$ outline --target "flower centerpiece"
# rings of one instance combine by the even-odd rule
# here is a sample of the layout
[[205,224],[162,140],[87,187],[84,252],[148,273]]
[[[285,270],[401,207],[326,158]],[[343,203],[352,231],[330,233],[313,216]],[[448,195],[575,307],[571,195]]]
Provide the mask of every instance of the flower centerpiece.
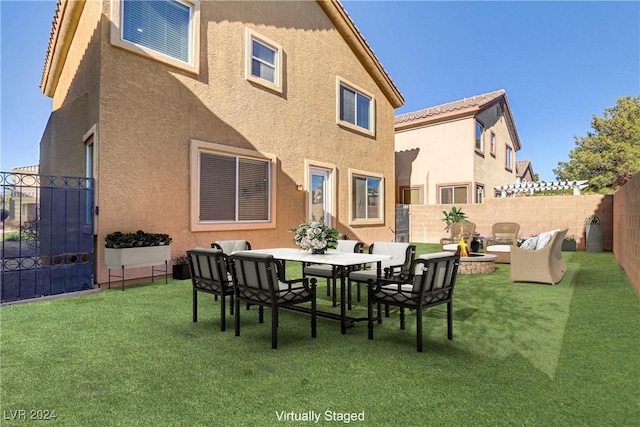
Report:
[[307,223],[300,224],[297,228],[290,230],[294,235],[294,243],[304,250],[310,250],[315,254],[323,254],[327,248],[336,248],[338,239],[341,235],[336,229],[326,226],[323,221],[317,221],[313,220]]

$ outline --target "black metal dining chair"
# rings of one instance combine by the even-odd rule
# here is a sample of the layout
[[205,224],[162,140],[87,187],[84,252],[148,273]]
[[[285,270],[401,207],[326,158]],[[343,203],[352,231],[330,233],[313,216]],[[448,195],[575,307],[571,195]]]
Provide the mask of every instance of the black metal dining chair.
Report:
[[270,255],[262,254],[250,251],[231,254],[233,282],[235,301],[235,335],[240,337],[240,312],[239,305],[241,301],[259,306],[259,322],[264,323],[264,307],[271,308],[272,324],[272,348],[277,349],[277,335],[279,308],[307,302],[311,302],[311,337],[316,338],[316,279],[305,278],[289,280],[285,279],[285,271],[282,263]]

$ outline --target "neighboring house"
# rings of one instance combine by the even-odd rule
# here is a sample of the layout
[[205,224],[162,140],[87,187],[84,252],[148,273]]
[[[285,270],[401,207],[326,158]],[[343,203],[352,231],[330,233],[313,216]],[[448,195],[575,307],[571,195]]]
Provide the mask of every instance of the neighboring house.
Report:
[[493,92],[464,99],[414,112],[398,115],[395,120],[395,132],[397,202],[407,204],[449,204],[482,203],[485,198],[495,197],[494,186],[515,183],[516,179],[516,152],[522,148],[505,91],[499,90]]
[[37,217],[37,210],[39,194],[38,180],[36,176],[39,170],[38,165],[30,165],[28,166],[15,167],[11,169],[11,173],[14,174],[12,178],[14,185],[6,186],[11,189],[9,193],[3,195],[5,198],[3,205],[6,209],[7,221],[10,224],[14,224],[17,228],[27,223],[35,221]]
[[517,160],[516,163],[516,177],[517,183],[528,182],[535,182],[534,175],[533,169],[530,160]]
[[338,1],[303,1],[289,2],[249,1],[227,2],[190,0],[136,1],[59,1],[56,12],[41,85],[43,92],[53,99],[53,111],[41,142],[41,173],[90,176],[96,179],[95,201],[100,213],[95,218],[97,275],[100,282],[106,281],[103,251],[104,236],[112,231],[143,231],[169,233],[173,239],[172,250],[174,257],[193,247],[208,247],[213,240],[248,239],[254,248],[293,246],[290,230],[317,213],[344,234],[367,243],[393,239],[394,198],[394,111],[405,101]]

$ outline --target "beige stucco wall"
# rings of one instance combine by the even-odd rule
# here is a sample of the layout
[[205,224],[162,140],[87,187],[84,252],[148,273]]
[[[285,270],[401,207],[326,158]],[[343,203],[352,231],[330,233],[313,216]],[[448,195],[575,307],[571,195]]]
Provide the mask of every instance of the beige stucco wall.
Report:
[[[485,124],[485,149],[482,154],[475,151],[475,115],[445,121],[441,121],[410,129],[397,131],[395,136],[396,164],[396,177],[398,189],[398,201],[402,202],[400,188],[408,186],[423,188],[423,202],[429,204],[438,203],[438,185],[469,184],[469,201],[475,200],[475,184],[485,185],[485,199],[494,198],[494,186],[515,183],[515,150],[514,148],[513,169],[509,171],[505,169],[505,144],[514,147],[504,116],[496,117],[495,106],[478,114],[478,119]],[[490,151],[490,135],[493,130],[496,136],[496,152],[493,156]]]
[[[334,165],[337,184],[335,225],[341,232],[367,243],[378,240],[392,240],[394,219],[393,107],[316,2],[201,2],[200,73],[193,74],[113,46],[110,42],[110,3],[87,2],[87,22],[82,24],[54,99],[54,104],[63,106],[78,93],[87,93],[87,115],[76,110],[64,123],[77,131],[64,140],[67,148],[83,146],[78,135],[88,130],[87,118],[99,111],[97,120],[99,160],[96,203],[100,209],[96,251],[97,281],[103,284],[107,280],[102,243],[106,234],[115,231],[143,231],[168,233],[173,237],[172,254],[178,257],[191,247],[208,246],[215,240],[248,239],[255,248],[292,245],[292,235],[287,231],[305,219],[306,191],[297,191],[297,184],[305,183],[305,162]],[[190,140],[197,140],[277,154],[277,199],[275,228],[266,230],[194,232],[190,228]],[[285,73],[282,93],[273,92],[244,79],[245,31],[247,27],[282,46],[284,51]],[[350,168],[383,175],[385,179],[385,223],[373,226],[350,226],[348,215],[348,172]],[[337,75],[374,95],[376,108],[376,136],[372,137],[336,125],[336,79]],[[84,154],[81,160],[66,161],[62,152],[52,153],[51,163],[59,174],[84,165]],[[149,269],[127,270],[127,278],[149,275]],[[98,69],[91,69],[85,61],[99,51]],[[102,13],[102,24],[96,27],[96,13]],[[82,46],[89,46],[91,52],[82,52]],[[99,40],[99,46],[93,50],[95,40]]]
[[79,24],[75,31],[52,101],[53,110],[40,143],[40,173],[48,175],[62,175],[85,176],[85,154],[84,135],[97,123],[99,106],[100,46],[100,33],[99,24],[102,18],[103,4],[98,1],[87,1],[84,6]]
[[613,195],[613,201],[614,216],[613,239],[613,251],[616,259],[624,271],[627,277],[632,284],[637,294],[640,296],[640,174],[638,174]]
[[[481,204],[460,204],[456,206],[462,209],[470,221],[476,224],[476,229],[482,236],[490,236],[492,225],[497,222],[515,222],[520,224],[519,237],[528,237],[532,234],[550,230],[568,228],[568,235],[576,235],[579,249],[585,250],[584,221],[586,217],[595,214],[601,217],[603,233],[603,249],[610,252],[613,247],[613,197],[602,195],[582,195],[580,196],[547,196],[504,198],[493,198]],[[410,241],[417,242],[438,243],[441,238],[447,236],[442,219],[442,210],[449,211],[452,205],[410,205]]]

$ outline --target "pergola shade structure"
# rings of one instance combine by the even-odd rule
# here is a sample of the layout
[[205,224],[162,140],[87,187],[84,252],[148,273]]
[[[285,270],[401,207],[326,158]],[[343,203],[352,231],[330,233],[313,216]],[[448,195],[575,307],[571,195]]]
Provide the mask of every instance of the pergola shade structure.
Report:
[[531,193],[543,191],[573,189],[573,195],[580,195],[582,189],[586,188],[588,185],[588,180],[580,180],[574,181],[566,180],[568,181],[536,182],[524,182],[499,186],[494,187],[496,191],[500,193],[500,197],[513,197],[520,193]]

